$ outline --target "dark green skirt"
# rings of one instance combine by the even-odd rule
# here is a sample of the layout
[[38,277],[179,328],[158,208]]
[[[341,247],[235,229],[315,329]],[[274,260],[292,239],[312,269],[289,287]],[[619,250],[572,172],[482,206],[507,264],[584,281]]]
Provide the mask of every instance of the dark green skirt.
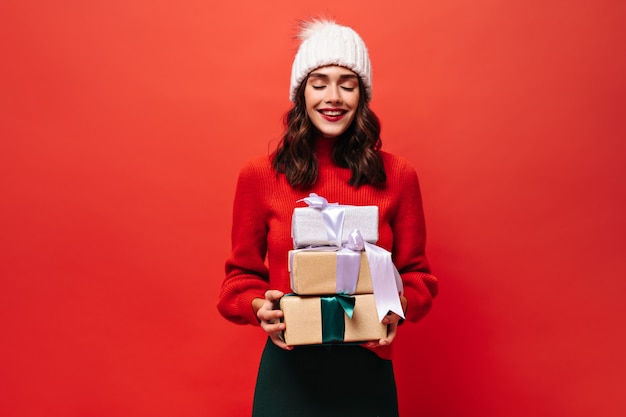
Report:
[[261,359],[254,397],[253,417],[352,417],[398,417],[398,411],[396,385],[391,361],[382,359],[371,351],[357,345],[299,346],[290,351],[285,351],[277,347],[268,339]]

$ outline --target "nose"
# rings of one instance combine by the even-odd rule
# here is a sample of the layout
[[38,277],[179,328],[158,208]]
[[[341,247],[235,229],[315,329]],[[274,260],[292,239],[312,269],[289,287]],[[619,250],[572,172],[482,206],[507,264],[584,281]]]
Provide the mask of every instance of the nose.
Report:
[[328,86],[330,87],[326,89],[327,94],[326,97],[326,102],[331,103],[338,103],[342,102],[340,87],[335,85],[336,86]]

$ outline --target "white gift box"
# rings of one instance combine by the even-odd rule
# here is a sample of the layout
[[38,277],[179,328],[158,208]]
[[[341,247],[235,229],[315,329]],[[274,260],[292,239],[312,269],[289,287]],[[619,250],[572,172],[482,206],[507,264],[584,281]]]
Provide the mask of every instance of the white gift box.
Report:
[[[378,239],[378,206],[329,206],[323,209],[304,207],[294,209],[292,220],[292,236],[295,248],[301,248],[311,246],[338,246],[348,242],[349,236],[354,230],[358,230],[364,240],[370,243],[376,243]],[[332,226],[327,219],[328,216],[342,219]]]

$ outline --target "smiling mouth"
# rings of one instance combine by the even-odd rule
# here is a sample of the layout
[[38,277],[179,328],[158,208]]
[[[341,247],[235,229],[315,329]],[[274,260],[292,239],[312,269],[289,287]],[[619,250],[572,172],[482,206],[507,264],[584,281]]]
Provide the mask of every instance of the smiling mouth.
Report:
[[333,117],[340,116],[346,113],[347,111],[339,109],[334,109],[332,110],[319,110],[320,113],[326,116]]

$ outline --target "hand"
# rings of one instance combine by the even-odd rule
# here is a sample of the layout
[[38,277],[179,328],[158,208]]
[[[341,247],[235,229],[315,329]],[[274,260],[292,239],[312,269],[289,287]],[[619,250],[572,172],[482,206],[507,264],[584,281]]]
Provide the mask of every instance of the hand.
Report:
[[[383,346],[390,345],[394,339],[397,333],[398,324],[401,318],[398,314],[392,312],[388,312],[381,322],[383,324],[387,324],[388,328],[387,337],[383,338],[379,340],[369,341],[364,344],[365,347],[370,348],[377,348]],[[403,310],[406,314],[407,301],[404,296],[400,296],[400,299]]]
[[280,321],[283,316],[282,310],[278,309],[278,301],[285,294],[277,290],[268,290],[265,294],[265,299],[258,298],[253,300],[252,304],[260,323],[261,328],[267,333],[274,344],[279,347],[286,350],[291,350],[294,348],[285,343],[282,333],[285,328],[285,324]]

